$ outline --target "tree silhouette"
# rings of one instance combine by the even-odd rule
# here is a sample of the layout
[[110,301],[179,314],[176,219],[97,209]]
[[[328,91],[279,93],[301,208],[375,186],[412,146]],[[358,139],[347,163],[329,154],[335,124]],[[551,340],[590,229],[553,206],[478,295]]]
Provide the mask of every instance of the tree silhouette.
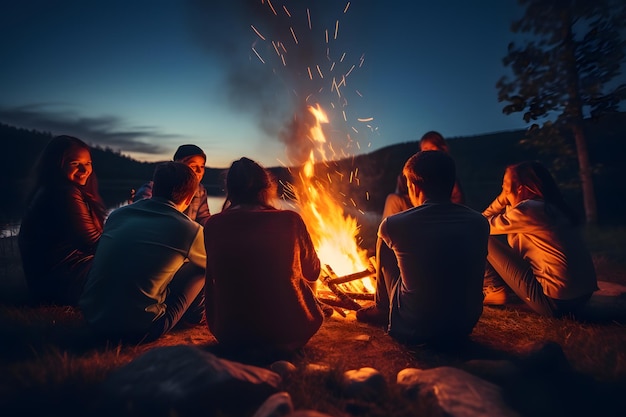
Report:
[[[523,119],[528,123],[539,120],[544,120],[543,125],[535,124],[529,129],[527,142],[544,149],[558,149],[561,156],[575,155],[578,160],[578,168],[582,189],[586,219],[588,223],[597,223],[597,212],[592,173],[583,121],[585,117],[596,118],[619,110],[620,101],[626,98],[626,84],[618,84],[615,79],[621,72],[625,56],[626,43],[623,38],[626,25],[626,4],[621,0],[518,0],[526,8],[524,16],[512,24],[512,33],[527,34],[521,46],[511,43],[503,63],[511,69],[514,77],[503,76],[497,83],[499,102],[509,102],[502,108],[505,114],[523,112]],[[569,132],[573,138],[574,148],[571,143],[563,132]]]

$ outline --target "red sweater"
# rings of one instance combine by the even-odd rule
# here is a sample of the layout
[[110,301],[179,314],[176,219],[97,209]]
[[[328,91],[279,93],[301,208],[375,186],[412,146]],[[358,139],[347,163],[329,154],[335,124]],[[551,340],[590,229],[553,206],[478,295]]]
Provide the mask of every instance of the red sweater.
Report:
[[317,280],[320,272],[320,263],[305,225],[298,213],[288,210],[243,210],[231,209],[210,217],[205,226],[204,234],[207,253],[206,284],[206,313],[209,329],[220,343],[242,347],[260,347],[292,350],[303,346],[321,326],[323,317],[310,285]]

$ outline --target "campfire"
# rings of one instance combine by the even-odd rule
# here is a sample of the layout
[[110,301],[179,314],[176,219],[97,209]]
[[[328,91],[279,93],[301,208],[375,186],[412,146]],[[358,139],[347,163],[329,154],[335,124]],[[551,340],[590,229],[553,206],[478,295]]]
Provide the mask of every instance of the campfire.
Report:
[[[262,0],[250,3],[252,15],[257,19],[251,26],[252,45],[249,56],[262,65],[252,78],[261,77],[263,72],[269,77],[277,76],[288,85],[289,99],[295,107],[294,117],[287,122],[278,137],[287,145],[287,154],[291,166],[301,167],[298,172],[292,172],[293,183],[283,185],[305,222],[323,266],[322,281],[326,288],[318,288],[318,297],[342,314],[344,309],[355,310],[360,308],[359,301],[373,299],[374,287],[372,280],[376,271],[365,250],[358,246],[359,227],[356,217],[349,215],[347,208],[356,208],[356,203],[338,191],[336,176],[341,177],[342,185],[358,180],[358,172],[347,173],[332,170],[333,162],[338,159],[331,142],[327,142],[322,126],[330,122],[325,112],[318,103],[327,103],[341,118],[345,123],[344,127],[334,126],[336,132],[346,133],[350,146],[361,146],[351,135],[360,131],[352,125],[347,130],[348,120],[354,120],[352,112],[346,110],[351,99],[360,100],[363,96],[350,82],[351,78],[365,62],[365,54],[353,54],[345,49],[354,45],[352,39],[343,36],[343,28],[351,27],[339,22],[348,14],[350,3],[294,2],[285,4]],[[373,132],[372,117],[356,117],[357,121]],[[267,103],[269,108],[275,108],[274,103]],[[342,152],[341,157],[349,156]]]
[[[373,300],[374,288],[372,280],[375,273],[375,268],[371,259],[368,259],[366,250],[360,248],[357,242],[359,226],[355,217],[345,213],[342,205],[337,200],[337,195],[332,189],[332,180],[327,173],[325,178],[316,177],[316,163],[323,167],[328,162],[326,151],[328,147],[322,127],[329,120],[320,105],[307,107],[313,117],[314,122],[309,131],[309,138],[313,144],[310,154],[290,188],[298,206],[301,215],[311,236],[319,257],[322,263],[322,281],[327,288],[318,288],[318,296],[321,301],[331,306],[345,317],[343,309],[356,310],[362,307],[356,300]],[[350,181],[354,180],[355,175],[350,175]]]

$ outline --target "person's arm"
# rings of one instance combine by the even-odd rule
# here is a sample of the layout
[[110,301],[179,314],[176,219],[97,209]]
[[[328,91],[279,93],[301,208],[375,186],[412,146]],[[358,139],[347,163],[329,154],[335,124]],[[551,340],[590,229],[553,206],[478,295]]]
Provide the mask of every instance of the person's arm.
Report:
[[485,217],[489,218],[497,214],[504,213],[508,204],[506,199],[504,193],[500,193],[486,209],[482,213]]
[[207,192],[205,188],[202,184],[199,184],[198,189],[198,196],[200,200],[200,203],[197,210],[195,221],[204,226],[206,222],[211,215],[210,210],[208,204],[208,196]]
[[522,234],[544,229],[548,226],[546,216],[543,210],[543,202],[532,200],[525,200],[515,206],[510,208],[504,212],[487,217],[490,227],[490,235],[513,234]]
[[303,275],[307,281],[314,282],[318,279],[321,271],[321,262],[316,252],[310,235],[303,220],[298,214],[294,212],[297,217],[297,225],[300,244],[300,263],[301,261]]
[[148,199],[152,197],[152,192],[153,182],[151,181],[146,183],[145,183],[141,186],[139,188],[135,193],[133,197],[133,201],[135,202],[144,199]]
[[204,237],[204,232],[203,227],[199,226],[196,233],[195,237],[190,247],[188,254],[189,261],[193,264],[204,269],[206,268],[206,253]]
[[[102,234],[102,224],[95,217],[90,209],[89,205],[81,191],[76,187],[72,187],[65,193],[65,211],[69,219],[68,225],[71,229],[66,232],[74,239],[77,248],[92,250],[96,245]],[[55,222],[55,219],[50,220]]]

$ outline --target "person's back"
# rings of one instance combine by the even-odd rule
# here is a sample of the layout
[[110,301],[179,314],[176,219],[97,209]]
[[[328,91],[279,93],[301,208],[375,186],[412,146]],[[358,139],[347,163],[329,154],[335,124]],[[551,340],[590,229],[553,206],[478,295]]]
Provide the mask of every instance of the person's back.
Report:
[[406,341],[455,338],[469,335],[482,313],[482,288],[488,232],[488,225],[480,213],[463,206],[448,202],[444,203],[427,203],[390,217],[381,226],[381,231],[387,244],[395,253],[402,278],[395,300],[391,300],[391,316],[389,332],[395,338]]
[[210,330],[221,343],[242,346],[259,346],[277,347],[288,350],[302,346],[320,328],[323,318],[313,294],[306,281],[315,281],[319,274],[320,265],[303,222],[297,213],[285,210],[262,209],[258,210],[229,210],[213,215],[206,224],[207,278],[212,280],[213,286],[207,285],[207,320]]
[[276,195],[276,182],[270,172],[248,158],[242,158],[232,163],[228,171],[226,181],[227,194],[222,212],[213,216],[208,220],[204,231],[207,254],[206,277],[206,315],[208,327],[220,344],[231,350],[260,350],[265,352],[284,353],[299,349],[313,336],[322,324],[323,316],[312,289],[320,274],[320,262],[304,222],[298,213],[287,210],[278,210],[272,205]]
[[402,174],[406,177],[409,197],[414,207],[410,209],[383,219],[378,229],[377,256],[378,267],[377,271],[375,304],[356,311],[357,321],[378,325],[386,325],[391,336],[404,343],[449,342],[464,338],[471,333],[482,312],[483,290],[483,278],[486,259],[489,228],[488,222],[481,213],[450,201],[456,174],[454,161],[446,152],[434,150],[418,152],[406,161]]
[[145,337],[149,340],[157,337],[166,332],[177,323],[200,292],[203,285],[206,258],[201,225],[191,220],[181,212],[191,200],[197,181],[192,171],[182,163],[170,162],[158,166],[155,170],[155,196],[121,207],[111,213],[105,225],[85,287],[80,299],[80,306],[88,323],[100,334],[108,338],[123,339],[138,341]]
[[183,264],[188,256],[191,244],[201,231],[201,226],[191,221],[170,203],[153,198],[122,207],[112,212],[108,220],[98,248],[81,301],[81,307],[91,324],[105,334],[121,334],[130,333],[147,328],[153,320],[163,314],[164,307],[163,303],[166,295],[164,285]]

